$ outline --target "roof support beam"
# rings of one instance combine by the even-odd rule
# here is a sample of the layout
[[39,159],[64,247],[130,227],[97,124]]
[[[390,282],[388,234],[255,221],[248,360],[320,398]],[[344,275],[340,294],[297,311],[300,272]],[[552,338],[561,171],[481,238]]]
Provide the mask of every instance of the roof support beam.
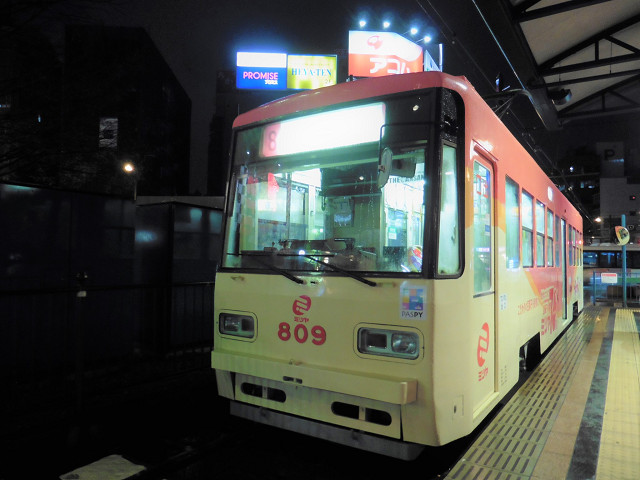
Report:
[[577,44],[558,54],[539,65],[540,72],[543,72],[552,68],[553,66],[574,54],[579,52],[593,45],[597,45],[599,41],[604,40],[621,31],[639,22],[640,22],[640,13],[604,30]]
[[540,74],[544,76],[549,76],[559,74],[584,70],[617,64],[630,62],[640,60],[640,53],[634,53],[632,54],[624,55],[591,61],[587,62],[583,62],[565,66],[541,69]]
[[539,1],[529,2],[525,2],[517,7],[517,8],[514,12],[514,19],[519,22],[524,22],[574,10],[590,6],[597,4],[612,1],[610,0],[570,0],[557,4],[551,6],[535,9],[531,11],[525,11]]
[[[638,111],[638,107],[636,102],[621,95],[615,90],[640,82],[640,74],[632,77],[586,97],[579,101],[563,109],[559,113],[560,120],[566,120],[570,118],[598,115],[617,113],[628,113]],[[606,108],[606,95],[611,95],[623,100],[631,106],[625,107]],[[600,108],[586,111],[575,111],[599,99],[602,106]]]
[[567,85],[583,83],[600,80],[604,80],[613,78],[640,74],[640,69],[632,69],[628,70],[598,75],[594,75],[577,78],[568,79],[555,81],[556,82],[546,82],[545,84],[536,86],[531,88],[552,88]]

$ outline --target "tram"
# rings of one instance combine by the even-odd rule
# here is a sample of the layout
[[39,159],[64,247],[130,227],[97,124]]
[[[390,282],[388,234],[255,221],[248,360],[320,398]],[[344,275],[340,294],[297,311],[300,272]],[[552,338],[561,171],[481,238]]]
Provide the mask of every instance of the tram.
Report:
[[[622,287],[623,266],[622,257],[623,247],[614,243],[601,243],[593,245],[585,245],[583,250],[584,280],[584,293],[586,301],[596,302],[600,301],[611,302],[622,301]],[[626,255],[626,287],[628,299],[636,302],[640,301],[640,245],[636,243],[628,243],[624,248]]]
[[238,116],[234,123],[222,262],[216,277],[214,349],[211,356],[220,395],[229,399],[231,414],[397,458],[414,459],[425,446],[440,446],[471,433],[518,381],[521,357],[531,366],[570,323],[573,312],[582,310],[582,219],[576,210],[494,114],[466,79],[432,71],[360,80],[288,96]]

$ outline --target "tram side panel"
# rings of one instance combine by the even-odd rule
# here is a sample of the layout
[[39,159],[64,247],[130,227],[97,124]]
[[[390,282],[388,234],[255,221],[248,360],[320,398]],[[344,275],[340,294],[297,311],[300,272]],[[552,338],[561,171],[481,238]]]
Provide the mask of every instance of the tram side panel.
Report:
[[[473,368],[478,370],[476,378],[468,377],[471,384],[478,384],[485,374],[480,366],[486,345],[485,337],[489,338],[489,352],[495,355],[493,379],[498,397],[502,397],[517,382],[519,374],[519,350],[531,339],[539,338],[541,351],[545,351],[569,324],[574,304],[582,311],[582,268],[564,259],[573,247],[573,263],[578,264],[582,224],[581,218],[569,202],[484,103],[467,106],[467,134],[468,150],[471,154],[466,167],[468,179],[473,176],[473,163],[479,161],[492,165],[495,178],[493,189],[496,225],[493,231],[495,261],[494,297],[495,307],[495,329],[477,329],[469,340],[471,348],[477,348],[478,356]],[[544,205],[543,213],[538,220],[550,230],[543,228],[543,265],[537,265],[536,225],[532,229],[532,266],[523,267],[523,254],[522,195],[524,191],[531,196],[534,212],[537,204]],[[518,186],[519,211],[517,228],[518,246],[518,262],[515,266],[509,257],[507,243],[507,209],[513,207],[506,204],[506,189],[507,177]],[[473,222],[470,218],[473,211],[472,192],[468,183],[466,196],[467,226]],[[577,233],[571,245],[569,237],[556,230],[556,222],[563,221],[567,232],[573,227]],[[473,246],[474,236],[467,233],[467,246]],[[555,246],[547,252],[550,233]],[[467,258],[473,258],[474,252],[472,247],[467,249]],[[472,272],[475,265],[467,259],[467,265]],[[482,418],[481,412],[474,411],[474,417]],[[566,308],[563,301],[563,290],[566,296]],[[549,221],[549,212],[553,212],[553,220]],[[551,266],[547,259],[550,253],[552,258]],[[492,318],[487,317],[487,323],[491,324]],[[566,270],[566,282],[562,281]],[[493,408],[490,402],[485,406]],[[566,261],[565,270],[561,265]]]

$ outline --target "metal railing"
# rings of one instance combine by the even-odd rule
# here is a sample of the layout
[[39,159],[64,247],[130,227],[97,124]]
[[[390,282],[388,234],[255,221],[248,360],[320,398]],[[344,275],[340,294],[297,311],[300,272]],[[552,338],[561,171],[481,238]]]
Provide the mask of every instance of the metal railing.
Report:
[[4,391],[0,399],[0,411],[7,413],[31,410],[42,403],[63,405],[81,410],[86,402],[98,396],[210,367],[210,353],[213,341],[213,302],[214,282],[164,285],[132,285],[85,287],[80,284],[75,289],[0,291],[0,381]]
[[[590,270],[584,269],[584,282],[583,287],[585,303],[594,305],[598,304],[613,305],[622,304],[624,300],[623,295],[623,280],[620,272],[614,275],[610,271]],[[628,305],[640,305],[640,271],[627,272],[625,283],[626,287],[626,300]]]

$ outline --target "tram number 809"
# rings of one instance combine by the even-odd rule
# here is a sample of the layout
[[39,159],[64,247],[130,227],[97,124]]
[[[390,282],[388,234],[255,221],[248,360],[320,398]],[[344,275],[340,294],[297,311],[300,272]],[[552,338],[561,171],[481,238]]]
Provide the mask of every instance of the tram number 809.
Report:
[[[292,333],[290,324],[286,322],[282,322],[279,324],[278,337],[283,341],[288,341],[293,336],[298,343],[302,344],[306,343],[309,338],[309,330],[305,324],[296,324]],[[326,339],[326,332],[324,328],[318,325],[311,327],[311,331],[312,343],[316,345],[321,345],[325,343]]]

